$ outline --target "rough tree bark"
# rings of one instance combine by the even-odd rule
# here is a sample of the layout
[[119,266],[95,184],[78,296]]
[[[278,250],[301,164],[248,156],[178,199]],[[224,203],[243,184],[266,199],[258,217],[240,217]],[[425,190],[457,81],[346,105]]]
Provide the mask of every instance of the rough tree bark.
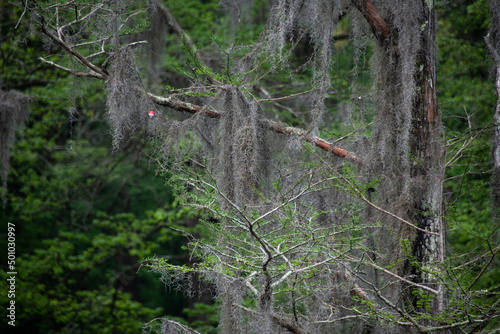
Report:
[[490,10],[492,18],[492,26],[490,31],[486,38],[486,42],[495,62],[496,78],[495,82],[497,95],[498,99],[496,105],[495,113],[493,119],[493,123],[494,127],[492,141],[492,158],[493,162],[492,183],[492,200],[493,218],[498,225],[499,216],[498,211],[500,208],[500,41],[499,43],[500,37],[500,2],[497,0],[490,0]]

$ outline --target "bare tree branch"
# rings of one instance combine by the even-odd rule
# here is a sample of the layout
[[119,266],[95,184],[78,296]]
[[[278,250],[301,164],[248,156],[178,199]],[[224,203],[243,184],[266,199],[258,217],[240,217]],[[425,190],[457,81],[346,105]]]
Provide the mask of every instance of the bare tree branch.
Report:
[[97,6],[91,11],[86,15],[82,17],[78,18],[73,21],[66,24],[58,28],[58,33],[59,35],[63,35],[64,28],[65,29],[70,27],[73,25],[83,21],[91,17],[100,9],[106,5],[109,1],[105,2],[104,2],[98,6]]
[[[181,40],[188,49],[190,55],[197,61],[204,66],[208,68],[208,66],[205,62],[201,57],[200,53],[196,45],[191,38],[184,30],[180,25],[175,17],[171,13],[168,9],[161,1],[158,6],[160,10],[164,15],[168,24],[180,38]],[[205,73],[207,79],[210,83],[215,84],[221,84],[211,76]]]
[[97,66],[93,64],[85,57],[79,53],[75,51],[67,44],[59,38],[55,36],[46,30],[46,29],[42,24],[41,26],[42,32],[51,39],[59,45],[67,52],[72,55],[77,59],[85,66],[95,72],[100,74],[104,77],[106,78],[108,73],[104,70]]
[[381,18],[378,12],[373,5],[371,0],[352,0],[352,2],[358,9],[362,14],[370,25],[373,32],[379,41],[384,41],[388,36],[390,31],[389,27],[385,21]]
[[441,234],[437,232],[433,232],[428,230],[423,229],[408,221],[378,206],[364,196],[362,192],[356,187],[346,178],[328,165],[328,164],[322,157],[318,156],[319,159],[322,160],[325,166],[329,166],[333,173],[338,174],[340,178],[351,188],[360,199],[376,210],[396,219],[401,222],[408,225],[417,230],[427,234],[439,236]]
[[[354,263],[361,263],[370,266],[387,274],[395,278],[400,281],[404,282],[408,284],[419,288],[429,292],[436,295],[438,294],[438,291],[432,288],[422,284],[410,281],[410,280],[400,276],[376,264],[375,262],[371,261],[370,262],[362,260],[362,259],[349,256],[346,254],[344,254],[345,258]],[[340,251],[334,249],[335,252],[340,253]]]

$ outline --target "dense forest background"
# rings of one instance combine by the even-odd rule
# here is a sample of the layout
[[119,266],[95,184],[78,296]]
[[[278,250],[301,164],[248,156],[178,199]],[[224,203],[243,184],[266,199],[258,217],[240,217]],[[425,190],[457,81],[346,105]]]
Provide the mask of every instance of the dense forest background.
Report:
[[[162,150],[156,137],[132,124],[127,124],[117,138],[116,125],[109,121],[110,104],[100,82],[91,77],[79,77],[50,66],[48,55],[60,53],[62,48],[39,34],[24,7],[31,1],[15,3],[4,1],[0,6],[0,134],[2,190],[1,290],[0,305],[7,305],[7,222],[15,224],[16,248],[16,333],[132,333],[156,331],[153,319],[165,317],[203,333],[216,333],[224,307],[212,284],[201,281],[196,273],[187,272],[184,283],[177,284],[147,267],[145,259],[162,258],[175,265],[190,267],[197,261],[186,246],[193,236],[211,239],[206,212],[182,203],[182,189],[175,188],[168,170],[174,169],[174,160],[156,158]],[[463,266],[462,288],[482,292],[481,305],[494,305],[489,322],[466,331],[498,332],[500,269],[498,260],[499,242],[492,154],[497,97],[495,87],[495,62],[484,40],[492,26],[489,1],[483,0],[443,1],[436,1],[437,99],[445,131],[446,171],[443,190],[447,245],[451,266]],[[227,81],[233,56],[238,58],[238,46],[254,43],[268,20],[274,1],[165,1],[169,16],[154,7],[147,12],[149,19],[140,21],[126,33],[133,40],[147,40],[148,45],[136,47],[135,59],[144,84],[159,94],[181,95],[190,82],[205,76]],[[370,134],[369,122],[373,116],[372,66],[373,40],[356,38],[360,35],[346,15],[339,18],[334,34],[335,41],[329,80],[335,82],[324,103],[325,116],[317,119],[306,114],[312,96],[301,98],[306,82],[317,80],[320,75],[304,65],[292,78],[289,72],[273,68],[264,69],[266,79],[252,87],[251,93],[261,100],[263,111],[292,126],[306,129],[314,121],[321,125],[320,136],[342,144],[342,140],[360,133]],[[306,36],[290,49],[291,66],[306,63],[315,50]],[[193,88],[190,98],[203,101],[207,96]],[[2,331],[14,329],[2,317]],[[140,112],[146,114],[153,107],[139,104]],[[295,94],[300,98],[291,101],[277,98]],[[209,66],[223,74],[202,73]],[[468,308],[465,300],[458,308]],[[425,296],[418,301],[425,304]],[[183,284],[196,286],[188,289]]]

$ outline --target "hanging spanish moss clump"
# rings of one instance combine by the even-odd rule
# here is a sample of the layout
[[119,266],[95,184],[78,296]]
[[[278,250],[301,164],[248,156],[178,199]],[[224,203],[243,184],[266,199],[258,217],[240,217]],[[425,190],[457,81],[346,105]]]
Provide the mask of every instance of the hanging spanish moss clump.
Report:
[[[415,216],[415,212],[434,211],[434,204],[424,205],[421,200],[425,197],[424,190],[440,186],[439,177],[440,171],[431,164],[427,164],[427,160],[438,159],[442,154],[436,151],[434,157],[418,156],[420,140],[418,122],[424,123],[423,117],[419,110],[423,109],[422,99],[417,86],[422,87],[421,74],[423,66],[420,58],[428,29],[433,29],[432,20],[423,16],[430,11],[422,7],[428,5],[424,2],[408,1],[382,1],[378,5],[380,14],[392,29],[390,34],[376,41],[372,59],[372,73],[374,85],[373,97],[376,111],[373,118],[372,145],[364,165],[364,171],[369,180],[379,180],[375,192],[369,194],[377,205],[406,220],[420,224],[421,219]],[[368,208],[365,216],[374,221],[380,221],[383,229],[373,232],[379,235],[369,240],[369,247],[375,251],[370,255],[386,265],[393,265],[396,272],[402,275],[408,274],[409,261],[400,261],[416,251],[412,248],[418,235],[414,228],[395,219]],[[401,300],[401,286],[393,285],[388,291],[394,301]],[[373,272],[377,284],[391,278],[380,278]],[[435,141],[429,141],[428,145],[438,145],[438,134]],[[425,182],[429,187],[422,186]],[[431,53],[427,57],[434,57]]]
[[115,55],[111,64],[109,74],[109,78],[106,84],[108,92],[107,99],[108,115],[113,138],[113,147],[116,151],[126,136],[139,130],[145,126],[148,119],[148,110],[155,110],[152,102],[142,93],[137,88],[143,87],[132,51],[127,47],[118,50]]
[[11,150],[15,137],[15,132],[27,119],[29,114],[28,109],[28,105],[30,100],[28,96],[14,91],[6,92],[0,89],[0,175],[2,183],[2,188],[1,195],[5,206],[5,194],[6,194],[9,165],[11,154]]
[[[353,7],[348,11],[351,25],[349,42],[353,45],[354,49],[353,66],[350,83],[350,103],[347,104],[345,117],[350,121],[353,116],[355,121],[364,124],[367,122],[368,112],[373,103],[373,97],[370,93],[370,90],[361,83],[363,81],[360,76],[369,66],[368,50],[370,50],[373,43],[372,35],[369,26],[365,24],[365,20],[360,12],[357,8]],[[365,152],[355,151],[364,156]]]
[[[373,134],[374,138],[373,159],[373,171],[379,170],[383,175],[387,175],[386,179],[396,181],[386,189],[391,191],[390,199],[408,195],[409,185],[409,175],[403,175],[409,171],[410,131],[413,99],[415,95],[414,69],[420,36],[420,30],[414,28],[417,23],[415,16],[419,11],[409,8],[408,12],[394,13],[389,13],[397,25],[398,36],[395,41],[388,42],[389,47],[382,46],[374,48],[373,67],[372,71],[375,83],[375,101],[377,111],[374,118]],[[404,5],[398,4],[393,8],[408,7]],[[399,196],[391,196],[396,192]]]
[[161,80],[160,75],[163,74],[161,70],[161,66],[164,55],[163,54],[163,47],[165,44],[165,40],[168,35],[168,20],[165,16],[165,12],[154,4],[150,10],[151,14],[150,13],[151,20],[149,29],[141,34],[148,43],[145,49],[149,52],[144,53],[144,58],[149,64],[145,67],[146,73],[147,86],[154,87],[161,85]]
[[241,333],[242,319],[242,310],[240,307],[243,299],[243,295],[242,293],[245,289],[240,282],[231,280],[221,275],[215,280],[218,288],[218,298],[221,299],[220,313],[219,328],[220,333]]
[[309,128],[313,133],[318,134],[318,130],[321,124],[325,108],[325,99],[331,84],[330,68],[333,57],[333,36],[335,28],[342,14],[341,1],[333,1],[315,0],[305,2],[301,11],[300,17],[302,25],[306,28],[308,38],[310,38],[314,45],[314,53],[315,69],[313,77],[313,84],[316,89],[312,97],[311,114],[311,123]]
[[219,147],[216,153],[219,173],[218,178],[218,183],[221,190],[230,199],[241,204],[250,204],[256,201],[256,190],[259,185],[259,178],[263,170],[262,163],[265,158],[265,143],[262,137],[262,131],[257,122],[257,108],[255,103],[249,101],[238,87],[229,87],[223,94],[221,107],[224,112],[219,124],[220,140]]

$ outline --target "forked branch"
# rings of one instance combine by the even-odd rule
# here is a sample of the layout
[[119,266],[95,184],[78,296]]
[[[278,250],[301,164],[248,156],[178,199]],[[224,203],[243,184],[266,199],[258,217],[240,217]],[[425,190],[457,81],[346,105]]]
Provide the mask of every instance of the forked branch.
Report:
[[370,0],[352,0],[352,3],[355,5],[365,18],[371,27],[374,34],[380,42],[384,42],[389,35],[390,31],[388,24],[382,19]]

